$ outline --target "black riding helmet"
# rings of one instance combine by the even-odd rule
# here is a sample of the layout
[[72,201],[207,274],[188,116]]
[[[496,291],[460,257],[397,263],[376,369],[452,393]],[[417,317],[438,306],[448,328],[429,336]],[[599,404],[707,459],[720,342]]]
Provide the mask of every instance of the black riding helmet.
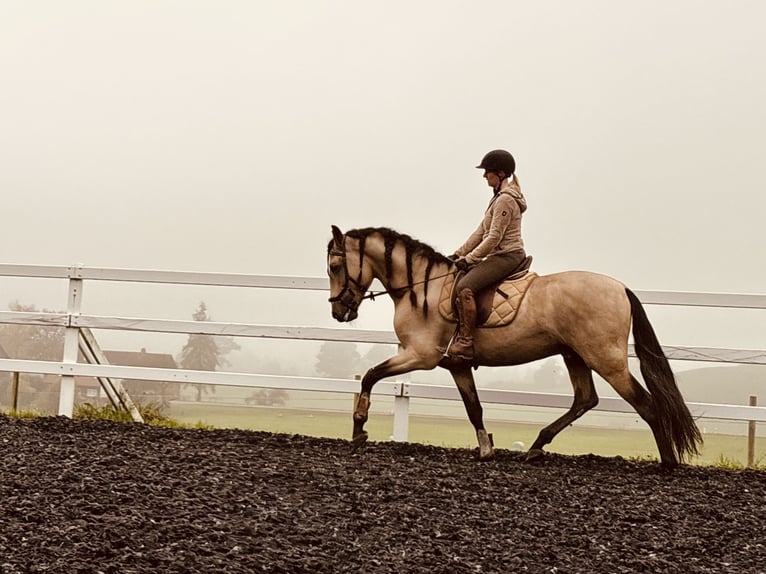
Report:
[[489,171],[498,172],[503,171],[508,178],[514,173],[516,165],[513,156],[507,151],[501,149],[489,151],[483,158],[480,164],[475,167]]

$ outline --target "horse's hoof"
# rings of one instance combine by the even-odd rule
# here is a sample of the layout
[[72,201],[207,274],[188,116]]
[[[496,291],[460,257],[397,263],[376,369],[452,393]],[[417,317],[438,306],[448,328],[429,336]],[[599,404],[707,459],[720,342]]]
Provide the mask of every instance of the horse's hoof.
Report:
[[545,454],[542,449],[530,449],[527,454],[525,462],[531,463],[539,461],[543,458]]
[[478,458],[479,462],[484,462],[492,460],[495,458],[495,453],[493,449],[491,449],[487,452],[480,452]]
[[361,446],[365,444],[368,438],[368,433],[365,431],[363,431],[359,434],[355,435],[352,439],[352,453],[356,452]]
[[488,433],[483,429],[477,430],[477,438],[479,446],[478,461],[487,461],[493,459],[494,455],[492,435]]

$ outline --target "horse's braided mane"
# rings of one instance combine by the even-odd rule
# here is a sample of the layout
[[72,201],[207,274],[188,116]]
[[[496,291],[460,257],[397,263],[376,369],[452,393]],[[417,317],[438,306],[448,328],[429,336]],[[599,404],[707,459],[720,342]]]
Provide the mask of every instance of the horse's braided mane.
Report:
[[[428,283],[433,265],[440,263],[451,263],[450,259],[437,251],[433,247],[410,236],[385,227],[368,227],[349,230],[345,236],[360,240],[360,267],[366,240],[370,235],[377,234],[383,238],[386,273],[386,279],[390,280],[393,274],[393,264],[392,255],[394,248],[397,244],[402,244],[405,250],[407,279],[409,284],[413,284],[413,256],[423,257],[427,262],[424,285],[424,299],[423,312],[426,316],[428,312],[427,295]],[[414,290],[409,289],[410,299],[413,308],[417,308],[417,298]]]

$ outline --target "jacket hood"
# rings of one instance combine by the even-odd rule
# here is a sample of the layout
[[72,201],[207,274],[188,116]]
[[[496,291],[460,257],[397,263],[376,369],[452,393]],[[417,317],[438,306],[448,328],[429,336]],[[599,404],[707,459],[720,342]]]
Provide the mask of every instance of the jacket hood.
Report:
[[515,174],[514,174],[511,179],[507,186],[502,189],[500,193],[507,193],[513,197],[517,202],[520,208],[521,213],[525,212],[527,208],[527,203],[525,198],[521,190],[519,182]]

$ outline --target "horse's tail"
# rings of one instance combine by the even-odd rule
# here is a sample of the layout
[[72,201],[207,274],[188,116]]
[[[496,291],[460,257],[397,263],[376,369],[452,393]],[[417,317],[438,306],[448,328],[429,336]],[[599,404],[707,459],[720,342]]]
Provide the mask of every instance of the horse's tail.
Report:
[[658,418],[657,423],[669,440],[678,461],[682,461],[688,456],[699,454],[698,445],[702,443],[702,436],[681,394],[670,366],[640,301],[632,291],[626,288],[626,292],[631,305],[633,338],[635,351],[640,363],[640,370],[648,390],[652,396]]

